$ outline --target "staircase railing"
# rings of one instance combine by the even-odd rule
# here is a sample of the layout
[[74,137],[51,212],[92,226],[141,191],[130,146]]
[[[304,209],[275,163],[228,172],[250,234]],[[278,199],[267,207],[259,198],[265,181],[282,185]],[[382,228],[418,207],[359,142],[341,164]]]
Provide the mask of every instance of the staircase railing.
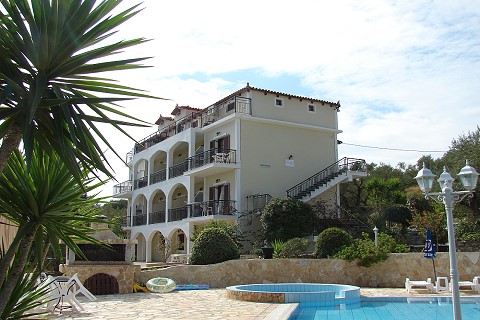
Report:
[[369,226],[363,221],[353,215],[353,214],[342,207],[338,205],[337,206],[338,209],[341,213],[341,217],[343,216],[344,219],[353,220],[357,222],[357,224],[361,225],[365,228],[369,228]]
[[345,157],[319,172],[299,183],[286,191],[287,197],[294,198],[301,198],[305,196],[330,181],[337,176],[347,171],[367,172],[366,161],[362,159],[350,158]]

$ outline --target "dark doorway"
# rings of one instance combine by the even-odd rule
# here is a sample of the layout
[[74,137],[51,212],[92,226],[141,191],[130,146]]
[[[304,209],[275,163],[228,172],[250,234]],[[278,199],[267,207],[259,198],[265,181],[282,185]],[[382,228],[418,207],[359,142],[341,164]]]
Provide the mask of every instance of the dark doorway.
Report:
[[104,273],[99,273],[92,276],[86,280],[84,285],[89,291],[95,295],[99,295],[114,294],[119,293],[119,286],[117,281],[115,277]]

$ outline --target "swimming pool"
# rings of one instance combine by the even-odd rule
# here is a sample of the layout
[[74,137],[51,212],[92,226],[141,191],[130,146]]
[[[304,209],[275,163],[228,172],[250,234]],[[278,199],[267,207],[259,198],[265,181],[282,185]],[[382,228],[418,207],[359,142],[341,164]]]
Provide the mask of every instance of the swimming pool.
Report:
[[282,303],[307,303],[311,306],[331,306],[341,304],[352,304],[360,302],[360,287],[350,285],[332,284],[304,283],[279,283],[277,284],[254,284],[231,286],[226,288],[227,296],[232,299],[257,302]]
[[[440,320],[446,320],[453,319],[453,311],[450,297],[429,298],[425,297],[420,297],[408,298],[404,297],[398,298],[379,297],[373,298],[362,298],[360,303],[347,305],[339,305],[328,307],[322,307],[314,306],[308,303],[301,303],[295,310],[288,319],[291,320],[307,320],[324,319],[333,320],[344,319],[365,320],[389,320],[396,319],[427,320],[431,319]],[[464,320],[476,320],[480,319],[480,298],[476,297],[469,297],[467,298],[461,298],[461,307],[462,315]]]

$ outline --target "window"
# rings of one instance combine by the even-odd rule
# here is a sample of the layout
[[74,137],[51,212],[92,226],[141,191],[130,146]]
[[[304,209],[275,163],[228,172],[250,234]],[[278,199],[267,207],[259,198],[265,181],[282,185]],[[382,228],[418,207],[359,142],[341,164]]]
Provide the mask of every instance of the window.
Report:
[[284,107],[284,104],[283,99],[279,98],[275,98],[275,106],[278,107]]
[[312,104],[308,105],[308,111],[310,112],[314,112],[312,113],[316,112],[316,108],[315,105],[310,105]]
[[226,135],[221,138],[220,138],[210,141],[210,149],[214,149],[212,150],[214,153],[221,152],[228,152],[230,148],[230,139],[229,135]]
[[228,112],[235,109],[235,102],[232,102],[228,104],[227,107],[227,112]]

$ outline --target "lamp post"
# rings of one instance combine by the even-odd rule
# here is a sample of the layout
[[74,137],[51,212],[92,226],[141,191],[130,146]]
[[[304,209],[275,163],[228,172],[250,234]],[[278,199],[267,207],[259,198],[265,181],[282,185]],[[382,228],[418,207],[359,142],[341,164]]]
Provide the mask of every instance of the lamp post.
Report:
[[379,229],[375,226],[373,230],[374,234],[375,242],[375,248],[378,248],[378,233]]
[[455,320],[462,320],[458,281],[459,279],[457,263],[455,239],[453,221],[453,204],[462,201],[466,196],[473,197],[473,193],[477,183],[478,174],[474,168],[470,166],[468,159],[465,166],[458,175],[466,191],[452,191],[453,177],[447,172],[445,167],[443,172],[438,179],[442,192],[429,192],[432,188],[435,175],[423,164],[423,168],[420,170],[415,178],[420,188],[425,194],[426,199],[430,198],[440,203],[444,204],[446,213],[449,249],[450,273],[452,288],[452,297],[454,317]]

